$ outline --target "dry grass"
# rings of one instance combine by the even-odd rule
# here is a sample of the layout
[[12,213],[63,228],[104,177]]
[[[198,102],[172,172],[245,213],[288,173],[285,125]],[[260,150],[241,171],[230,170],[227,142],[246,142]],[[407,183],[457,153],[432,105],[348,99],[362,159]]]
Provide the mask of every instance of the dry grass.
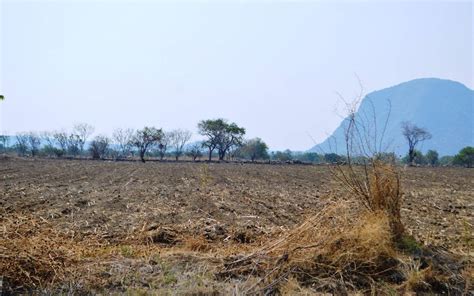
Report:
[[30,218],[26,216],[17,216],[1,219],[2,224],[0,246],[1,253],[0,258],[0,272],[5,278],[9,285],[18,289],[29,288],[41,289],[62,281],[68,276],[69,272],[68,267],[78,259],[77,247],[72,239],[64,236],[53,229],[46,221]]
[[[197,177],[194,190],[186,193],[180,202],[187,202],[193,194],[200,197],[196,207],[181,209],[189,223],[162,223],[172,214],[149,215],[152,211],[149,203],[142,212],[123,206],[110,211],[124,216],[107,214],[115,224],[105,222],[118,231],[106,232],[98,227],[104,220],[98,220],[93,228],[73,228],[78,221],[90,220],[92,209],[99,211],[116,206],[120,199],[101,204],[99,199],[88,205],[78,205],[73,220],[68,213],[61,218],[51,218],[41,211],[66,202],[53,199],[60,194],[48,187],[41,192],[27,194],[35,205],[37,195],[48,193],[52,204],[29,209],[32,215],[21,215],[20,203],[7,202],[16,206],[17,211],[1,214],[0,269],[6,284],[16,292],[39,293],[77,292],[111,294],[191,294],[195,292],[203,294],[251,294],[278,293],[291,295],[372,293],[378,295],[396,295],[406,293],[442,293],[455,295],[472,290],[473,269],[469,262],[458,263],[449,251],[424,246],[413,238],[403,236],[402,242],[405,248],[399,249],[392,221],[400,221],[399,211],[401,200],[399,174],[394,167],[381,163],[373,169],[364,166],[338,167],[346,173],[359,174],[357,185],[364,189],[365,195],[349,190],[349,199],[339,190],[332,191],[323,197],[313,197],[314,189],[309,190],[302,196],[300,186],[288,191],[290,198],[279,204],[269,191],[246,192],[239,200],[235,190],[217,200],[212,200],[212,194],[226,187],[216,187],[231,182],[219,174],[212,175],[216,184],[207,185],[205,195],[201,179]],[[252,180],[242,186],[246,190],[257,188],[267,180],[275,181],[274,167],[266,175],[252,167],[241,180]],[[264,228],[269,222],[242,224],[232,223],[246,215],[251,222],[257,215],[270,218],[281,225]],[[282,170],[287,176],[279,182],[288,186],[288,180],[297,180],[303,187],[315,178],[304,179],[310,170],[297,175]],[[143,184],[144,194],[136,199],[134,191],[125,193],[141,204],[149,195],[151,204],[158,199],[147,189],[154,188],[151,182]],[[195,219],[201,214],[221,214],[227,207],[233,211],[243,204],[238,213],[215,219]],[[21,181],[13,180],[18,191],[10,191],[3,187],[5,198],[12,199],[26,190],[16,185]],[[180,177],[173,181],[161,182],[181,190],[183,184],[195,184]],[[301,211],[291,210],[294,204],[314,212],[305,219],[300,218]],[[159,197],[160,202],[170,202],[172,209],[180,209],[174,193],[172,198]],[[209,237],[207,229],[215,231],[224,229],[222,236]],[[306,196],[315,199],[318,207],[302,202]],[[93,186],[87,182],[87,188],[101,188],[108,176]],[[283,223],[284,217],[297,218],[295,224]],[[137,219],[127,228],[118,227],[127,224],[130,217]],[[100,194],[104,197],[115,196],[112,190]],[[117,180],[120,186],[129,182],[129,174],[124,180]],[[469,243],[470,228],[466,227],[465,241]],[[67,202],[73,204],[79,197],[73,196]],[[252,211],[246,212],[254,203],[259,204]],[[281,193],[284,189],[277,187],[273,193]],[[204,208],[211,203],[216,203],[215,208]],[[98,198],[92,193],[88,193],[87,198]],[[289,172],[294,173],[295,167],[288,167]],[[47,181],[40,179],[36,183],[41,184]],[[76,174],[82,183],[82,174]],[[93,236],[97,227],[97,237]]]
[[356,197],[367,209],[373,212],[377,212],[381,211],[385,212],[389,220],[392,237],[395,241],[399,240],[402,236],[404,232],[404,227],[402,222],[400,213],[402,201],[402,193],[400,181],[400,174],[397,167],[393,164],[384,162],[376,159],[371,159],[367,163],[360,166],[353,165],[350,161],[347,165],[342,165],[336,166],[333,170],[333,174],[337,180],[339,180],[352,196]]
[[261,292],[271,290],[278,290],[292,276],[305,285],[311,285],[315,290],[336,292],[340,289],[370,288],[377,280],[386,276],[398,266],[398,261],[394,259],[395,252],[392,243],[389,220],[386,214],[381,211],[377,212],[365,211],[359,215],[355,215],[357,205],[352,201],[335,201],[326,206],[323,211],[307,219],[304,223],[263,247],[247,256],[228,262],[223,276],[256,275],[261,276],[261,281],[250,290],[245,292]]
[[236,278],[244,282],[255,278],[260,279],[249,287],[242,294],[255,294],[278,293],[285,295],[307,295],[313,293],[351,294],[358,293],[377,295],[388,295],[418,293],[446,293],[457,294],[467,290],[470,284],[472,273],[469,266],[445,251],[433,249],[420,250],[421,255],[414,255],[399,248],[392,238],[392,231],[387,213],[383,211],[375,212],[358,207],[358,201],[353,199],[348,201],[332,201],[320,212],[308,218],[300,225],[245,256],[230,257],[219,275],[227,279]]
[[[358,292],[375,294],[408,293],[415,291],[433,291],[441,283],[456,282],[465,287],[469,284],[469,280],[455,274],[463,267],[454,272],[443,266],[448,263],[432,260],[438,255],[431,254],[430,264],[405,252],[423,252],[416,241],[405,234],[400,213],[402,195],[400,185],[400,174],[393,164],[371,159],[369,163],[358,167],[350,163],[343,166],[337,166],[335,175],[345,186],[351,196],[348,200],[338,198],[331,202],[318,213],[310,217],[297,227],[249,255],[228,262],[222,275],[230,277],[260,277],[259,281],[243,293],[259,293],[306,294],[308,286],[314,291],[342,294]],[[385,291],[388,286],[391,292]],[[452,259],[447,257],[448,262]]]
[[458,264],[454,272],[445,266],[454,262],[449,256],[439,260],[440,256],[430,251],[426,258],[414,259],[413,252],[424,252],[415,240],[405,235],[400,213],[402,196],[400,185],[400,175],[396,167],[392,164],[373,159],[367,164],[358,167],[350,163],[335,168],[335,175],[345,186],[351,196],[348,200],[336,198],[319,212],[308,218],[301,224],[249,255],[231,260],[226,264],[221,276],[242,278],[260,277],[259,281],[250,287],[245,293],[297,293],[306,294],[308,286],[314,291],[342,294],[358,292],[375,294],[406,293],[417,291],[429,292],[438,289],[444,290],[452,283],[456,282],[452,291],[460,291],[460,287],[466,286],[469,280],[458,275],[463,266]]

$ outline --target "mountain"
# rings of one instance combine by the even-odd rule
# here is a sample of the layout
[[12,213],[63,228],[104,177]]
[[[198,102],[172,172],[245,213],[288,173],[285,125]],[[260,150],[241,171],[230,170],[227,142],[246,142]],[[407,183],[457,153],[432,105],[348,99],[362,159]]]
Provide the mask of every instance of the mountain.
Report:
[[[388,147],[385,151],[404,156],[407,152],[407,144],[401,132],[401,123],[407,121],[426,129],[432,134],[432,138],[420,144],[417,148],[424,152],[430,149],[437,150],[440,155],[454,155],[462,148],[466,146],[474,146],[474,112],[473,108],[474,100],[474,91],[455,81],[433,78],[422,78],[413,80],[388,88],[370,93],[362,100],[355,117],[361,119],[367,118],[363,122],[369,122],[368,126],[380,136],[383,130],[384,123],[387,122],[382,145]],[[321,143],[313,147],[309,151],[345,153],[344,126],[348,121],[344,120],[331,136]],[[372,114],[376,115],[374,120]]]

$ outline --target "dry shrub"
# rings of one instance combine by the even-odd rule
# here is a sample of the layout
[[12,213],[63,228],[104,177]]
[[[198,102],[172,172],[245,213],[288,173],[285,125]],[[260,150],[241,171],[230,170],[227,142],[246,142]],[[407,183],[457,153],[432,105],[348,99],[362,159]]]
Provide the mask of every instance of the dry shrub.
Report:
[[[368,99],[371,108],[367,111],[362,110],[358,112],[357,108],[363,97],[363,88],[361,83],[361,90],[360,95],[351,102],[346,101],[341,97],[346,106],[347,117],[343,120],[345,152],[345,160],[343,164],[336,165],[333,170],[334,177],[341,182],[351,195],[357,199],[370,211],[376,213],[380,211],[384,212],[389,220],[392,239],[396,242],[402,238],[404,230],[400,214],[402,195],[400,183],[400,175],[395,164],[395,155],[385,152],[388,147],[384,141],[384,137],[391,111],[391,104],[388,100],[387,117],[382,120],[377,120],[377,113],[372,101]],[[381,127],[378,123],[383,123]]]
[[71,239],[66,237],[53,229],[47,221],[23,216],[17,216],[8,218],[2,218],[1,223],[2,224],[0,246],[1,253],[0,258],[0,274],[4,276],[7,288],[11,290],[20,289],[20,290],[44,288],[64,280],[68,274],[68,266],[76,260],[75,246]]
[[400,183],[400,175],[397,168],[394,164],[373,158],[360,165],[353,164],[350,160],[350,156],[348,156],[349,160],[347,164],[343,165],[339,165],[334,168],[333,173],[337,180],[341,181],[345,188],[364,205],[366,209],[375,213],[380,212],[384,212],[389,220],[390,229],[392,238],[397,241],[402,237],[404,230],[400,212],[401,209],[402,195]]
[[301,225],[290,231],[261,249],[247,256],[228,262],[222,276],[258,275],[262,280],[251,288],[256,290],[263,289],[264,291],[280,289],[281,284],[287,280],[290,276],[294,276],[301,284],[313,286],[316,290],[337,292],[342,289],[370,288],[376,280],[387,276],[394,270],[398,263],[393,257],[395,253],[392,247],[390,224],[386,213],[382,211],[375,212],[367,211],[358,214],[357,205],[354,201],[335,201],[326,206],[322,211],[304,221]]

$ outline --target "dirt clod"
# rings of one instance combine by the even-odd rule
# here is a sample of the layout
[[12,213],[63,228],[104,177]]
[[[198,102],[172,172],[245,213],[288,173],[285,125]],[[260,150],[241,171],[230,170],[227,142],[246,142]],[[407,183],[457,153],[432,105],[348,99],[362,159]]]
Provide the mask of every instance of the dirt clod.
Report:
[[149,237],[150,237],[152,242],[158,244],[158,243],[162,244],[173,245],[179,242],[178,236],[176,232],[172,229],[168,228],[161,228],[150,233]]

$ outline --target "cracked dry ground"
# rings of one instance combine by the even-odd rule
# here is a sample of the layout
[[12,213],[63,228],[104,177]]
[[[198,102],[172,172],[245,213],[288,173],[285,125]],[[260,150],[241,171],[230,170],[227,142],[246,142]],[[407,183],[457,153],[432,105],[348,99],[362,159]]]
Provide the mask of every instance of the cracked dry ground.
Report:
[[[123,290],[138,283],[149,284],[143,274],[156,275],[156,270],[143,262],[142,245],[153,244],[153,251],[147,251],[148,260],[154,256],[151,252],[158,254],[161,277],[155,286],[165,288],[195,284],[197,275],[207,289],[225,289],[215,285],[210,274],[219,261],[220,250],[231,252],[255,246],[302,221],[305,216],[319,210],[328,198],[338,196],[342,198],[347,194],[331,177],[330,169],[326,166],[311,166],[289,165],[176,163],[170,162],[156,163],[83,161],[5,158],[0,160],[0,214],[2,222],[19,217],[37,219],[75,241],[93,239],[99,243],[101,252],[93,258],[104,258],[103,262],[85,257],[80,267],[92,274],[97,285]],[[472,242],[474,215],[474,170],[458,168],[402,168],[402,187],[404,194],[402,217],[408,231],[422,242],[445,247],[453,252],[470,253],[469,246]],[[89,280],[86,275],[80,274],[83,281]]]

